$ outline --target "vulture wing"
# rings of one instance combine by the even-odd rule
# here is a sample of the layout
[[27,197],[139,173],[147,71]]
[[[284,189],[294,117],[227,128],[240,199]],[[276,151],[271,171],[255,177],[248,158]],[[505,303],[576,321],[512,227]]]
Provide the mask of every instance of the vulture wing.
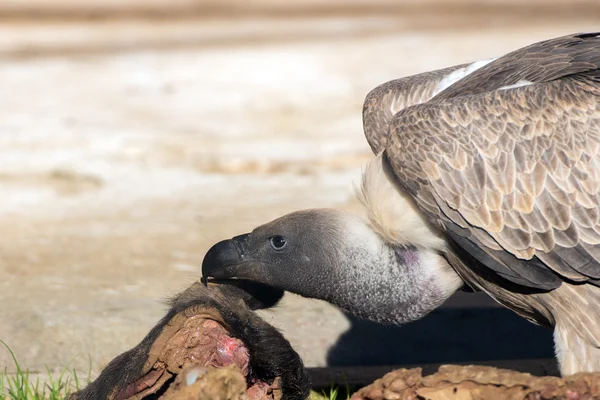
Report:
[[444,78],[452,75],[457,78],[464,75],[467,65],[458,65],[453,67],[423,73],[387,82],[373,89],[366,97],[363,108],[363,124],[366,138],[374,153],[377,154],[385,148],[389,123],[396,113],[409,106],[422,103],[428,101],[438,92],[439,88],[444,86],[442,82]]
[[480,68],[427,101],[404,108],[389,121],[377,140],[370,139],[371,128],[364,127],[372,148],[377,149],[378,143],[385,142],[385,158],[397,176],[399,185],[412,196],[431,221],[446,231],[450,242],[507,280],[533,289],[550,290],[559,286],[563,280],[600,284],[600,38],[598,33],[563,37],[535,44],[508,54]]

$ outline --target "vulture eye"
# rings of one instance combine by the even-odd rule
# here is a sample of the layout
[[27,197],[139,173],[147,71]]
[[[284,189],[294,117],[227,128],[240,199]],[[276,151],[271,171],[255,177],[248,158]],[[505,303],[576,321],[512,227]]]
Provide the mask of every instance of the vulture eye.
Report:
[[287,244],[287,242],[286,238],[282,236],[277,235],[275,236],[274,236],[269,239],[271,247],[276,251],[281,251],[286,248]]

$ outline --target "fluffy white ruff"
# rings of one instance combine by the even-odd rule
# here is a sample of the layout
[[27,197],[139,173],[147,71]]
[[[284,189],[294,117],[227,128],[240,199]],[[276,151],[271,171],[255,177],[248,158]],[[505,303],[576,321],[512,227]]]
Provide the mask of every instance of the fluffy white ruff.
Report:
[[367,164],[363,171],[361,187],[356,190],[358,199],[364,205],[371,228],[384,240],[389,243],[404,245],[411,245],[432,250],[443,251],[445,247],[445,241],[440,237],[438,232],[433,231],[412,201],[389,181],[383,169],[382,157],[380,153],[376,158]]

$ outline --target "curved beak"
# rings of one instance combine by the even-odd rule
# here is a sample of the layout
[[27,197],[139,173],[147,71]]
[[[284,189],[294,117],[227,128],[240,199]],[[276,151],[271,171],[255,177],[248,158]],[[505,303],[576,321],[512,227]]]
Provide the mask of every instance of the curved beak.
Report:
[[204,258],[202,264],[202,276],[205,281],[210,278],[218,280],[233,279],[247,279],[251,280],[261,277],[260,272],[264,270],[260,263],[253,261],[246,253],[246,244],[249,234],[244,234],[228,240],[224,240],[215,244],[209,249]]
[[[202,280],[204,284],[208,285],[209,280],[215,283],[225,283],[240,289],[245,294],[241,297],[252,310],[269,308],[277,304],[284,294],[283,290],[272,287],[264,282],[267,277],[265,265],[259,261],[253,259],[246,253],[248,233],[228,240],[224,240],[212,246],[204,257],[202,264]],[[235,296],[240,296],[240,292],[236,292]]]

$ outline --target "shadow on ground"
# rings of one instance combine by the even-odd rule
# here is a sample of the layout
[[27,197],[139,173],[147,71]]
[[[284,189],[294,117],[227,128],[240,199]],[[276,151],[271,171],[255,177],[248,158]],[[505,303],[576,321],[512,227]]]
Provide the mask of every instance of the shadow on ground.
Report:
[[351,324],[350,329],[343,333],[328,354],[327,361],[329,366],[355,366],[390,365],[432,363],[457,363],[500,360],[543,359],[554,357],[552,331],[529,322],[507,309],[498,307],[447,307],[436,310],[421,320],[402,326],[386,326],[346,315]]

